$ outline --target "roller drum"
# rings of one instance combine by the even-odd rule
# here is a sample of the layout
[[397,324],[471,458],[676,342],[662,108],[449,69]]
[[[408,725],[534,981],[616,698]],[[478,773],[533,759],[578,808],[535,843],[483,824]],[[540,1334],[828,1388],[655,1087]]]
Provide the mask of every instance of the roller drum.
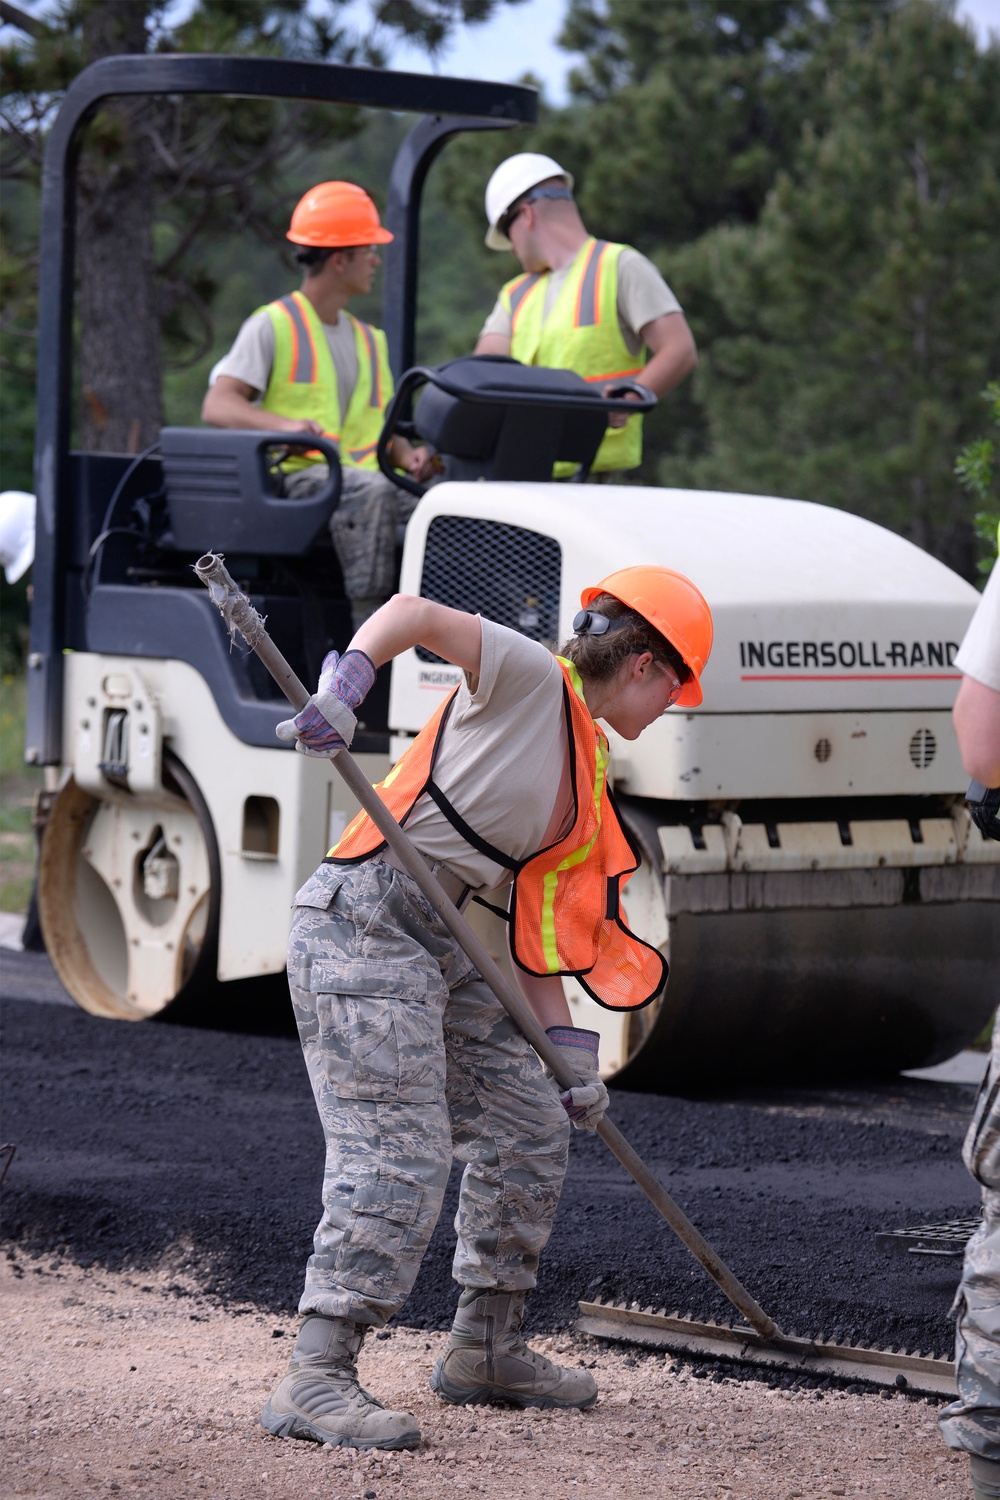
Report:
[[644,865],[626,889],[626,909],[637,931],[654,939],[668,956],[671,977],[659,1002],[629,1017],[625,1065],[613,1075],[616,1084],[655,1092],[770,1082],[799,1083],[876,1076],[935,1064],[953,1055],[977,1036],[1000,1002],[1000,903],[996,899],[921,902],[917,882],[903,882],[904,898],[899,904],[668,913],[668,890],[654,843],[656,819],[633,805],[625,818],[643,853]]

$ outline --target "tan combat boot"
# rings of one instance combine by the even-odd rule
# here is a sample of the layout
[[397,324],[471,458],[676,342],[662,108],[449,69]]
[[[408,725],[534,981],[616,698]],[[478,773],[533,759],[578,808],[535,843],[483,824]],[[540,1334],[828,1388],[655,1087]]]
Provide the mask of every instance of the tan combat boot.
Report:
[[526,1292],[506,1292],[471,1288],[462,1293],[445,1353],[435,1366],[430,1380],[433,1391],[452,1404],[480,1404],[491,1401],[504,1401],[522,1407],[589,1407],[597,1398],[597,1385],[588,1371],[562,1368],[529,1348],[520,1335]]
[[366,1332],[365,1326],[343,1319],[307,1314],[293,1349],[288,1370],[260,1413],[261,1426],[276,1436],[303,1438],[340,1447],[393,1449],[416,1448],[421,1436],[414,1417],[406,1413],[387,1410],[358,1383],[356,1360]]
[[969,1454],[974,1500],[989,1500],[1000,1495],[1000,1461],[974,1453]]

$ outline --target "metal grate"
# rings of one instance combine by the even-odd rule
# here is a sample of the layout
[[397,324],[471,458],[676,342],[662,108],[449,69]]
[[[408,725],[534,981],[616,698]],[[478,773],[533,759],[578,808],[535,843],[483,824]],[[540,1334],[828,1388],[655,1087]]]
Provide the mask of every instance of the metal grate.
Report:
[[[554,538],[508,524],[468,517],[440,516],[433,518],[428,531],[421,582],[421,594],[428,599],[471,613],[480,613],[554,649],[557,644],[562,549]],[[441,660],[432,653],[418,646],[418,656],[429,663]]]
[[983,1221],[980,1216],[927,1224],[876,1233],[876,1242],[884,1248],[915,1255],[954,1257],[963,1255],[968,1241]]
[[919,769],[926,769],[935,758],[937,747],[935,736],[931,730],[926,728],[921,728],[914,733],[909,744],[909,753],[912,763]]

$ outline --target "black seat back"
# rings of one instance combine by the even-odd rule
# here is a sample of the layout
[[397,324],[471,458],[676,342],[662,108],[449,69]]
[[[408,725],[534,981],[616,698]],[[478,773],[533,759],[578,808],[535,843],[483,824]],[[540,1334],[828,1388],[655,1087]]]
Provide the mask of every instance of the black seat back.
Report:
[[555,462],[569,461],[589,469],[607,429],[608,408],[599,390],[573,371],[524,365],[507,357],[464,356],[435,368],[435,379],[424,387],[415,411],[415,424],[421,437],[447,457],[448,478],[459,479],[549,480]]
[[[328,521],[340,498],[341,472],[336,445],[324,438],[231,429],[164,427],[161,432],[162,463],[173,547],[179,551],[225,551],[295,557],[307,552]],[[297,500],[276,494],[268,454],[283,448],[321,451],[329,467],[328,482],[316,493]]]

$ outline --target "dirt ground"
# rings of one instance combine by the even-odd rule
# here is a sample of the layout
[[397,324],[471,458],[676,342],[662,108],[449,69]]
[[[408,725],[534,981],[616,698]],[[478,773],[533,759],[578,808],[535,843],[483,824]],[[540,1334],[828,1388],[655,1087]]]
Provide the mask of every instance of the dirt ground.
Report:
[[7,1500],[85,1500],[112,1495],[128,1500],[430,1500],[468,1494],[507,1500],[567,1500],[574,1496],[628,1500],[824,1500],[835,1495],[887,1500],[968,1500],[965,1456],[948,1453],[938,1435],[935,1403],[901,1396],[777,1390],[759,1383],[711,1382],[657,1355],[640,1356],[567,1335],[534,1341],[568,1363],[592,1363],[601,1388],[600,1402],[587,1414],[446,1407],[430,1391],[426,1379],[445,1335],[397,1327],[386,1340],[370,1340],[361,1358],[362,1380],[386,1402],[417,1414],[424,1438],[415,1453],[365,1454],[269,1437],[257,1425],[258,1410],[283,1368],[298,1321],[245,1306],[224,1310],[204,1299],[168,1266],[154,1273],[116,1273],[27,1257],[11,1248],[0,1273],[5,1329],[0,1365],[1,1490]]

